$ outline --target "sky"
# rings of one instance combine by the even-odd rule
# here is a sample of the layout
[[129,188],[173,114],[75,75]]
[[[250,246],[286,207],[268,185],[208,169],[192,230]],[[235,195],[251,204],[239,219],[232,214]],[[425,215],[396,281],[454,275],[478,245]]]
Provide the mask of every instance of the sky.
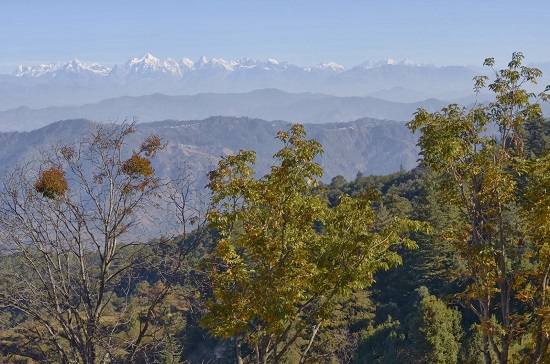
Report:
[[406,58],[415,62],[438,65],[482,65],[484,58],[491,57],[506,64],[515,50],[523,52],[527,63],[550,62],[550,1],[546,0],[344,0],[148,0],[90,0],[86,1],[64,0],[0,0],[0,73],[10,73],[20,64],[32,66],[53,61],[64,63],[76,58],[87,63],[97,62],[107,65],[121,63],[149,52],[158,58],[179,60],[185,56],[195,61],[201,57],[232,59],[250,58],[264,60],[271,58],[307,67],[332,60],[350,68],[367,60],[394,59],[398,61]]

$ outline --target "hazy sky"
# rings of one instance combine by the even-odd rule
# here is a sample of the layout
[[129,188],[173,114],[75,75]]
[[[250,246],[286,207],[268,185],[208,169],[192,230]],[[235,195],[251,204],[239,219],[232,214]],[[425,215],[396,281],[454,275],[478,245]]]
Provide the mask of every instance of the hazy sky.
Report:
[[11,73],[18,64],[33,65],[54,61],[63,62],[78,58],[86,62],[121,63],[149,52],[158,57],[180,59],[185,56],[195,60],[203,55],[231,59],[249,58],[287,60],[302,66],[334,61],[349,67],[367,60],[393,59],[400,60],[407,58],[419,63],[430,63],[438,65],[481,65],[485,57],[495,57],[497,61],[508,62],[513,51],[523,51],[527,62],[550,61],[550,0],[511,1],[507,0],[302,0],[148,0],[87,0],[0,0],[0,73]]

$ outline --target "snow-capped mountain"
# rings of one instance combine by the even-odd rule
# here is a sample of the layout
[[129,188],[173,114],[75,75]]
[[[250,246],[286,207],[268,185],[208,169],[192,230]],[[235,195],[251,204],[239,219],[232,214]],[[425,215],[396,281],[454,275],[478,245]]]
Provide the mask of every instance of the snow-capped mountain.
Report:
[[196,70],[206,70],[210,71],[214,70],[231,72],[235,70],[235,68],[239,66],[239,62],[232,60],[228,61],[221,58],[214,58],[210,59],[206,56],[202,56],[196,63]]
[[[480,71],[461,66],[441,67],[415,63],[407,59],[400,61],[389,59],[381,61],[367,61],[349,69],[335,62],[327,62],[312,66],[302,66],[272,58],[265,60],[246,58],[231,60],[203,56],[196,60],[187,58],[161,59],[147,53],[140,57],[130,59],[126,62],[109,67],[96,63],[88,64],[75,59],[67,63],[52,63],[35,66],[20,66],[10,75],[0,75],[0,110],[25,106],[36,108],[58,105],[80,105],[114,97],[146,95],[156,93],[175,95],[191,95],[199,93],[224,93],[247,92],[258,89],[275,88],[288,92],[318,92],[340,96],[386,95],[388,100],[399,101],[422,101],[428,95],[433,98],[447,99],[471,95],[472,79]],[[406,89],[406,98],[400,97]],[[402,90],[397,93],[391,90]]]
[[67,74],[84,74],[102,76],[107,76],[112,69],[97,63],[90,64],[86,64],[82,62],[75,58],[68,63],[63,65],[56,70],[55,71],[56,74],[66,73]]
[[12,74],[17,77],[23,77],[27,76],[32,77],[40,77],[46,74],[56,72],[62,65],[53,62],[48,64],[42,64],[38,66],[29,66],[19,65],[18,67]]
[[313,67],[300,67],[286,61],[280,61],[271,58],[265,61],[255,60],[248,58],[244,58],[240,60],[227,60],[220,58],[209,58],[204,56],[196,61],[184,57],[179,62],[170,58],[162,60],[148,53],[139,58],[132,58],[125,63],[116,65],[112,69],[96,63],[88,65],[75,59],[66,64],[51,63],[34,66],[28,66],[20,65],[12,74],[17,77],[40,77],[59,72],[66,73],[91,72],[99,76],[107,76],[111,74],[132,78],[139,77],[149,78],[169,76],[179,80],[184,74],[190,72],[221,71],[225,73],[230,73],[238,70],[258,68],[263,70],[282,71],[288,69],[297,69],[307,72],[313,69],[330,70],[338,73],[345,70],[344,66],[331,62],[324,63]]
[[186,71],[189,70],[194,70],[194,63],[191,59],[187,58],[184,57],[180,62],[182,66],[182,69]]
[[34,67],[20,65],[14,72],[13,75],[17,77],[34,77],[53,76],[67,74],[82,74],[102,76],[107,76],[112,69],[97,63],[85,64],[76,58],[65,64],[59,64],[54,62],[49,64],[44,64]]
[[[87,73],[102,77],[110,76],[121,80],[145,78],[164,78],[168,77],[177,80],[181,79],[187,73],[200,73],[204,74],[213,73],[229,74],[237,71],[242,72],[247,70],[283,72],[287,71],[309,73],[316,71],[331,72],[335,74],[346,72],[346,67],[335,62],[327,62],[312,66],[301,67],[286,61],[281,61],[271,58],[264,61],[245,58],[238,60],[227,60],[220,58],[209,58],[204,56],[195,61],[188,58],[182,58],[179,62],[169,58],[165,60],[160,59],[147,52],[143,57],[129,59],[126,63],[115,65],[112,69],[97,63],[87,64],[75,59],[65,64],[52,63],[35,66],[26,66],[20,65],[12,74],[17,77],[42,77],[54,74],[59,75],[65,73]],[[350,69],[373,70],[387,66],[418,67],[435,67],[415,63],[407,59],[398,62],[392,59],[378,61],[367,61]]]
[[[143,57],[129,59],[126,63],[116,65],[112,69],[97,63],[87,64],[75,59],[66,64],[52,63],[35,66],[28,66],[20,65],[12,74],[17,77],[39,77],[58,72],[84,73],[90,72],[100,76],[108,76],[111,72],[128,75],[145,77],[168,76],[175,78],[181,78],[186,72],[210,71],[215,70],[230,73],[237,70],[259,68],[264,70],[281,71],[289,69],[300,70],[304,72],[310,72],[316,70],[339,72],[347,71],[345,67],[335,62],[327,62],[312,66],[301,67],[286,61],[281,61],[271,58],[264,61],[245,58],[238,60],[227,60],[220,58],[209,58],[204,56],[195,61],[184,57],[179,62],[170,58],[162,60],[147,52]],[[352,68],[373,69],[387,66],[434,67],[421,64],[405,59],[399,62],[391,59],[376,61],[366,61]]]
[[167,76],[175,78],[180,78],[182,74],[182,71],[178,62],[170,58],[166,60],[161,60],[148,53],[139,58],[133,58],[121,66],[120,67],[124,74],[129,78],[141,78],[139,77],[147,78],[162,77]]
[[433,67],[433,66],[421,64],[417,64],[412,61],[408,59],[405,59],[399,62],[390,58],[386,60],[374,61],[366,61],[355,67],[354,68],[370,69],[383,67],[386,66],[395,66],[416,67]]
[[312,70],[331,71],[337,72],[341,72],[345,70],[344,66],[341,65],[334,62],[325,62],[327,63],[322,63],[308,69],[311,71]]

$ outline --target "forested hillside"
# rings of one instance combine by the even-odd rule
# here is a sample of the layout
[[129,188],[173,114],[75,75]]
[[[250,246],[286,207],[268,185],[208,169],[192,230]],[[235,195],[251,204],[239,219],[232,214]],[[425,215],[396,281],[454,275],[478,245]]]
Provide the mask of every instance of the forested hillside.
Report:
[[[257,166],[259,175],[267,173],[272,162],[273,154],[280,148],[274,136],[279,130],[287,128],[289,122],[281,121],[268,122],[264,120],[241,117],[225,117],[219,116],[201,120],[189,120],[185,121],[173,120],[135,124],[135,131],[127,140],[129,150],[138,147],[141,140],[152,134],[158,135],[167,145],[165,149],[159,151],[154,161],[158,176],[173,178],[177,163],[192,165],[197,171],[202,173],[202,180],[206,181],[206,172],[214,167],[221,156],[237,153],[241,149],[257,150]],[[354,177],[359,171],[366,174],[385,174],[399,170],[400,166],[409,169],[415,166],[418,158],[417,137],[410,132],[404,122],[364,118],[347,123],[304,124],[309,137],[316,139],[323,144],[324,153],[315,160],[321,164],[325,172],[323,181],[328,182],[332,176],[342,175],[349,179]],[[53,146],[65,143],[74,143],[98,127],[98,123],[81,119],[59,121],[40,129],[27,132],[0,133],[0,170],[8,169],[18,162],[31,160]]]
[[[53,145],[38,162],[21,164],[4,176],[0,198],[0,343],[2,363],[548,363],[550,359],[549,292],[550,121],[542,116],[540,104],[549,100],[548,94],[529,94],[522,85],[535,82],[541,71],[521,65],[522,55],[516,52],[507,68],[495,71],[494,79],[475,78],[476,90],[490,89],[496,101],[468,109],[452,105],[433,113],[419,108],[407,126],[419,136],[420,164],[415,168],[384,175],[356,175],[354,179],[336,176],[323,184],[323,167],[317,161],[324,148],[314,131],[309,135],[301,124],[289,125],[273,135],[277,148],[269,168],[259,175],[255,151],[244,149],[221,158],[207,176],[208,196],[203,196],[188,168],[169,181],[156,175],[154,160],[168,147],[157,134],[140,134],[136,144],[136,124],[102,125],[68,145]],[[155,223],[155,218],[168,213],[176,219],[171,227]],[[141,239],[152,229],[158,229],[155,240]],[[492,69],[495,61],[487,58],[486,65]]]

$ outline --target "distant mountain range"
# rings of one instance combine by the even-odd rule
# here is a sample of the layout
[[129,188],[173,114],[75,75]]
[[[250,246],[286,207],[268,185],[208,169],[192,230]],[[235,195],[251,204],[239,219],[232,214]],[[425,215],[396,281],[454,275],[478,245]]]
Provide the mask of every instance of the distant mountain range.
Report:
[[[217,115],[239,117],[243,116],[268,120],[282,120],[287,122],[316,123],[348,122],[362,118],[370,118],[403,121],[411,120],[415,111],[419,108],[424,108],[430,111],[436,111],[447,105],[447,102],[431,99],[414,103],[399,103],[368,97],[340,97],[317,93],[289,93],[274,89],[264,89],[245,93],[215,94],[201,94],[190,96],[171,96],[160,94],[133,97],[129,96],[105,100],[98,103],[72,107],[53,107],[38,109],[23,107],[0,112],[0,131],[28,131],[61,120],[82,118],[102,122],[138,118],[140,122],[148,122],[171,119],[178,120],[203,119]],[[474,102],[472,100],[462,100],[466,103]]]
[[[96,63],[87,65],[76,58],[66,64],[50,63],[33,67],[20,65],[12,74],[17,77],[65,77],[76,74],[86,74],[99,76],[122,77],[127,81],[133,77],[142,78],[168,77],[178,79],[187,73],[196,72],[232,72],[240,70],[260,69],[268,71],[283,71],[291,69],[298,69],[305,72],[328,71],[344,71],[344,67],[334,62],[330,62],[311,67],[299,67],[288,62],[280,62],[274,59],[263,61],[254,60],[247,58],[239,60],[226,60],[219,58],[210,59],[204,56],[197,61],[193,61],[188,58],[184,58],[180,61],[176,61],[170,58],[163,60],[157,58],[147,53],[139,58],[133,58],[124,63],[110,68]],[[412,66],[416,66],[413,62],[406,60],[399,63],[392,60],[382,63],[378,62],[364,63],[360,67],[368,68],[379,67],[386,64],[398,64]]]
[[348,69],[334,62],[323,63],[315,66],[304,67],[273,59],[262,61],[245,58],[237,61],[203,57],[196,61],[184,58],[178,61],[171,59],[161,60],[148,53],[141,57],[131,59],[124,63],[109,67],[97,63],[89,64],[76,59],[66,63],[53,63],[34,66],[21,65],[10,75],[0,75],[0,111],[22,106],[37,108],[53,106],[76,106],[122,96],[140,96],[158,93],[170,95],[191,95],[199,93],[245,93],[258,89],[275,88],[288,92],[298,93],[305,92],[324,93],[339,96],[372,96],[398,102],[412,102],[432,98],[450,100],[472,94],[472,78],[482,71],[468,67],[459,66],[437,67],[431,65],[417,64],[409,60],[398,62],[391,60],[373,62],[369,61]]
[[[83,118],[96,121],[115,121],[138,116],[142,123],[170,119],[181,120],[202,119],[218,115],[313,123],[347,122],[364,117],[405,121],[410,119],[418,107],[434,111],[452,102],[468,105],[475,101],[472,89],[472,78],[485,70],[459,66],[439,67],[415,63],[409,60],[398,62],[391,60],[373,62],[369,61],[348,69],[334,62],[329,62],[309,67],[303,67],[273,59],[262,61],[245,58],[237,61],[203,57],[196,61],[185,58],[178,61],[171,59],[161,60],[148,53],[141,57],[110,67],[96,63],[88,64],[75,59],[67,63],[53,63],[34,66],[19,66],[12,75],[0,75],[0,131],[22,131],[31,130],[61,120]],[[548,77],[539,81],[541,90],[550,76],[550,62],[537,65]],[[478,101],[486,101],[487,95],[479,95]]]
[[[272,157],[282,146],[274,138],[278,130],[288,130],[288,123],[282,121],[272,122],[252,118],[212,117],[204,120],[182,121],[167,121],[139,124],[130,144],[130,148],[138,148],[139,143],[146,135],[157,134],[168,143],[167,148],[158,153],[155,167],[159,175],[173,178],[178,163],[192,166],[198,173],[202,186],[205,185],[206,172],[214,167],[221,156],[237,153],[239,149],[249,149],[257,151],[257,171],[260,176],[268,172],[270,165],[274,162]],[[351,122],[323,124],[306,124],[307,137],[316,139],[322,143],[325,153],[317,160],[326,172],[322,179],[327,182],[337,175],[342,175],[348,179],[354,179],[358,171],[364,174],[385,174],[397,171],[402,167],[408,169],[415,166],[418,155],[415,136],[408,130],[403,122],[385,121],[373,119],[362,119]],[[35,159],[53,145],[65,145],[77,140],[97,124],[82,119],[56,122],[43,128],[29,132],[18,132],[0,133],[0,171],[18,162]]]

